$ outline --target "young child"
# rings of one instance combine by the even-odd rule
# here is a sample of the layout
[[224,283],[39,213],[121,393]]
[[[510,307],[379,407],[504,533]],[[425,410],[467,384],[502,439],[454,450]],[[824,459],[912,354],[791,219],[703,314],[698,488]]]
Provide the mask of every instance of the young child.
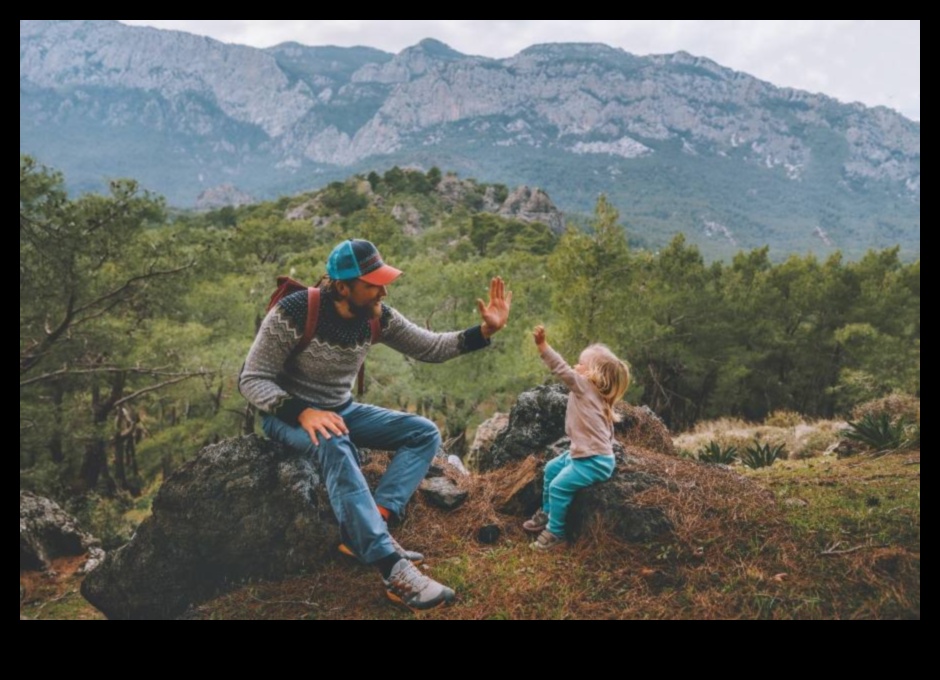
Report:
[[534,339],[544,362],[570,389],[565,422],[566,434],[571,438],[571,449],[545,464],[542,508],[523,524],[525,530],[539,534],[536,541],[531,544],[532,549],[549,550],[562,544],[565,536],[565,516],[577,490],[611,478],[615,465],[613,447],[614,404],[620,400],[630,385],[629,367],[602,344],[592,344],[581,353],[578,364],[572,369],[559,354],[548,345],[544,327],[540,325],[534,329]]

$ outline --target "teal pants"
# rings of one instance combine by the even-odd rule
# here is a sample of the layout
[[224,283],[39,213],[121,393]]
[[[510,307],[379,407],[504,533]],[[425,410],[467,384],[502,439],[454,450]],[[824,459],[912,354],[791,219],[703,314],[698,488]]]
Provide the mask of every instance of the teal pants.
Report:
[[572,459],[569,452],[565,452],[547,463],[544,470],[543,497],[543,510],[549,515],[548,531],[560,537],[565,537],[565,518],[576,491],[611,478],[615,467],[615,457],[611,455],[598,455]]

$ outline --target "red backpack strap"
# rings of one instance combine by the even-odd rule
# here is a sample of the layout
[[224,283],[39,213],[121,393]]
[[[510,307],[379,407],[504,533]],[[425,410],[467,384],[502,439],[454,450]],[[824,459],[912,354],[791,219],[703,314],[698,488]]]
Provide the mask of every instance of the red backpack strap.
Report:
[[[371,344],[374,345],[380,341],[381,335],[381,318],[370,318]],[[364,390],[365,359],[360,366],[357,376],[357,394],[362,397]]]
[[306,322],[303,335],[294,349],[295,353],[302,352],[311,342],[315,334],[317,326],[320,306],[320,290],[317,286],[308,287],[308,305]]

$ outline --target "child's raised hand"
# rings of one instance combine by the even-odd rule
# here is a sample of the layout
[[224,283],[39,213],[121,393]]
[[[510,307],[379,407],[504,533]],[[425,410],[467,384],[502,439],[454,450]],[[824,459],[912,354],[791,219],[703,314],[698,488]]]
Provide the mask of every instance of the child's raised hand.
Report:
[[540,348],[546,344],[546,335],[545,330],[543,325],[537,325],[533,332],[533,337],[536,345]]

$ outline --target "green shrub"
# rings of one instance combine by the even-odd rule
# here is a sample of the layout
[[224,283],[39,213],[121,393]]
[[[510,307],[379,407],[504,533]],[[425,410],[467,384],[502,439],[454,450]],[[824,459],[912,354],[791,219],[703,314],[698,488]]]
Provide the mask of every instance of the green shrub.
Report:
[[785,410],[776,410],[769,414],[764,420],[764,424],[768,426],[788,428],[797,426],[804,422],[803,416],[795,411]]
[[847,438],[860,443],[877,452],[886,452],[909,447],[911,439],[916,436],[917,445],[919,445],[919,426],[915,425],[916,433],[909,428],[907,421],[903,417],[892,422],[892,417],[886,411],[876,415],[870,413],[865,415],[857,421],[849,421],[849,428],[843,431],[843,435]]
[[698,461],[706,463],[731,465],[737,460],[737,447],[733,446],[722,447],[717,441],[712,440],[707,444],[700,448],[697,455]]
[[747,447],[741,456],[741,462],[753,469],[771,466],[777,459],[785,457],[785,444],[772,445],[768,443],[755,442]]

